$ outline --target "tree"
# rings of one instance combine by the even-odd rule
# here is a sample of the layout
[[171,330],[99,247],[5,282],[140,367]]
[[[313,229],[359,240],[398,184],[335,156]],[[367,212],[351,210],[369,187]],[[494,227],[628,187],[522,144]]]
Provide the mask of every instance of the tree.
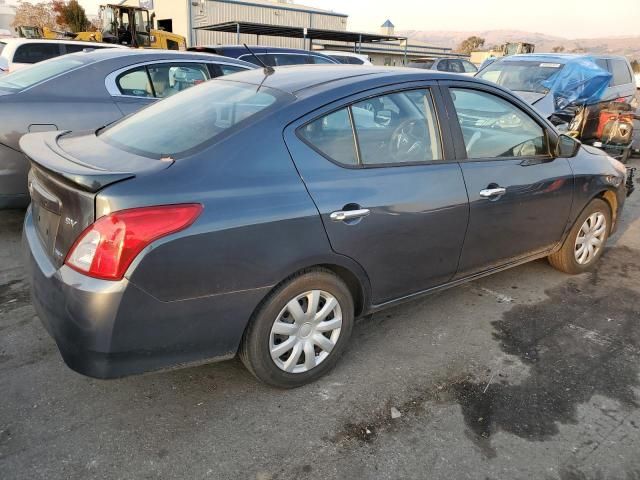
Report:
[[14,28],[26,26],[33,27],[56,29],[56,18],[53,9],[53,1],[46,1],[38,3],[32,3],[27,1],[19,0],[16,10],[16,15],[12,23],[12,27]]
[[565,48],[564,46],[556,46],[552,48],[552,52],[557,53],[564,52]]
[[471,36],[466,39],[460,43],[456,50],[461,53],[469,55],[471,52],[476,50],[481,47],[485,44],[485,39],[477,36]]
[[79,4],[77,0],[70,0],[66,2],[62,0],[54,0],[52,7],[56,15],[56,21],[60,26],[69,30],[75,33],[88,30],[91,24],[86,15],[84,8]]

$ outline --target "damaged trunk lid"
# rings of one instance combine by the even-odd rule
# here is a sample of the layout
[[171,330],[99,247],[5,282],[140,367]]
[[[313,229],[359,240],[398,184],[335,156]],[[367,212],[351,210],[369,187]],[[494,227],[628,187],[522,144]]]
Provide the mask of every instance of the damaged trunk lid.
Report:
[[32,164],[28,180],[33,220],[40,240],[49,257],[57,268],[62,265],[70,248],[81,233],[96,220],[95,207],[96,195],[103,189],[118,182],[129,181],[137,176],[151,173],[168,168],[173,162],[152,159],[135,155],[113,147],[100,140],[94,133],[72,134],[65,132],[46,132],[24,135],[20,142],[20,147]]

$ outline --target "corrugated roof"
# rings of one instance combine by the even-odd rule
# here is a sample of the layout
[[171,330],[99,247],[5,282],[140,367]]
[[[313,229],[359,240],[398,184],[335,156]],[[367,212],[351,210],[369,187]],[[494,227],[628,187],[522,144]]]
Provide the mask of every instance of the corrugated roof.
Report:
[[324,9],[304,5],[296,3],[290,3],[282,1],[272,0],[211,0],[226,3],[232,3],[251,6],[252,5],[273,8],[288,10],[299,11],[314,13],[318,13],[337,16],[348,17],[348,15]]

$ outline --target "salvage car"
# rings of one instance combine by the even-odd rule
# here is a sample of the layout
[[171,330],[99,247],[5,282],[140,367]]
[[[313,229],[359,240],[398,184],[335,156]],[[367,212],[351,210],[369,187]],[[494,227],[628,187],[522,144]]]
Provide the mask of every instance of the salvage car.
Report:
[[473,78],[406,68],[319,66],[258,69],[212,80],[156,104],[98,131],[33,133],[24,136],[19,144],[32,163],[29,186],[33,201],[25,217],[23,237],[34,306],[69,367],[90,377],[109,378],[239,356],[251,373],[268,384],[289,389],[314,381],[329,371],[347,347],[355,318],[545,256],[559,270],[573,274],[588,271],[599,260],[609,235],[617,228],[625,200],[625,167],[605,154],[558,132],[540,113],[506,89]]
[[631,153],[636,87],[631,66],[626,58],[621,56],[562,54],[530,54],[506,57],[498,60],[478,73],[478,77],[511,89],[533,105],[556,125],[560,126],[585,143],[596,145],[625,161]]
[[212,55],[199,55],[187,52],[122,49],[106,49],[76,53],[44,62],[0,78],[0,110],[2,117],[0,124],[0,208],[25,208],[29,202],[27,183],[28,164],[19,148],[19,139],[24,133],[49,130],[99,128],[154,102],[212,78],[254,68],[253,64]]

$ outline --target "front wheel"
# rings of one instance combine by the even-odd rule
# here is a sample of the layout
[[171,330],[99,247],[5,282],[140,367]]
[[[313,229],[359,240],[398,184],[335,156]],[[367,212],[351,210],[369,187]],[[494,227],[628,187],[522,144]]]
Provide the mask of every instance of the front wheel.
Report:
[[587,207],[577,220],[560,250],[548,257],[550,264],[555,268],[563,272],[571,274],[578,274],[590,270],[596,263],[602,254],[611,229],[611,211],[609,205],[601,199],[594,199]]
[[240,357],[247,369],[260,380],[273,386],[284,388],[294,388],[313,382],[328,372],[337,362],[347,345],[354,322],[354,307],[351,293],[343,281],[332,272],[322,269],[307,271],[290,279],[270,294],[253,318],[244,336],[240,350]]

